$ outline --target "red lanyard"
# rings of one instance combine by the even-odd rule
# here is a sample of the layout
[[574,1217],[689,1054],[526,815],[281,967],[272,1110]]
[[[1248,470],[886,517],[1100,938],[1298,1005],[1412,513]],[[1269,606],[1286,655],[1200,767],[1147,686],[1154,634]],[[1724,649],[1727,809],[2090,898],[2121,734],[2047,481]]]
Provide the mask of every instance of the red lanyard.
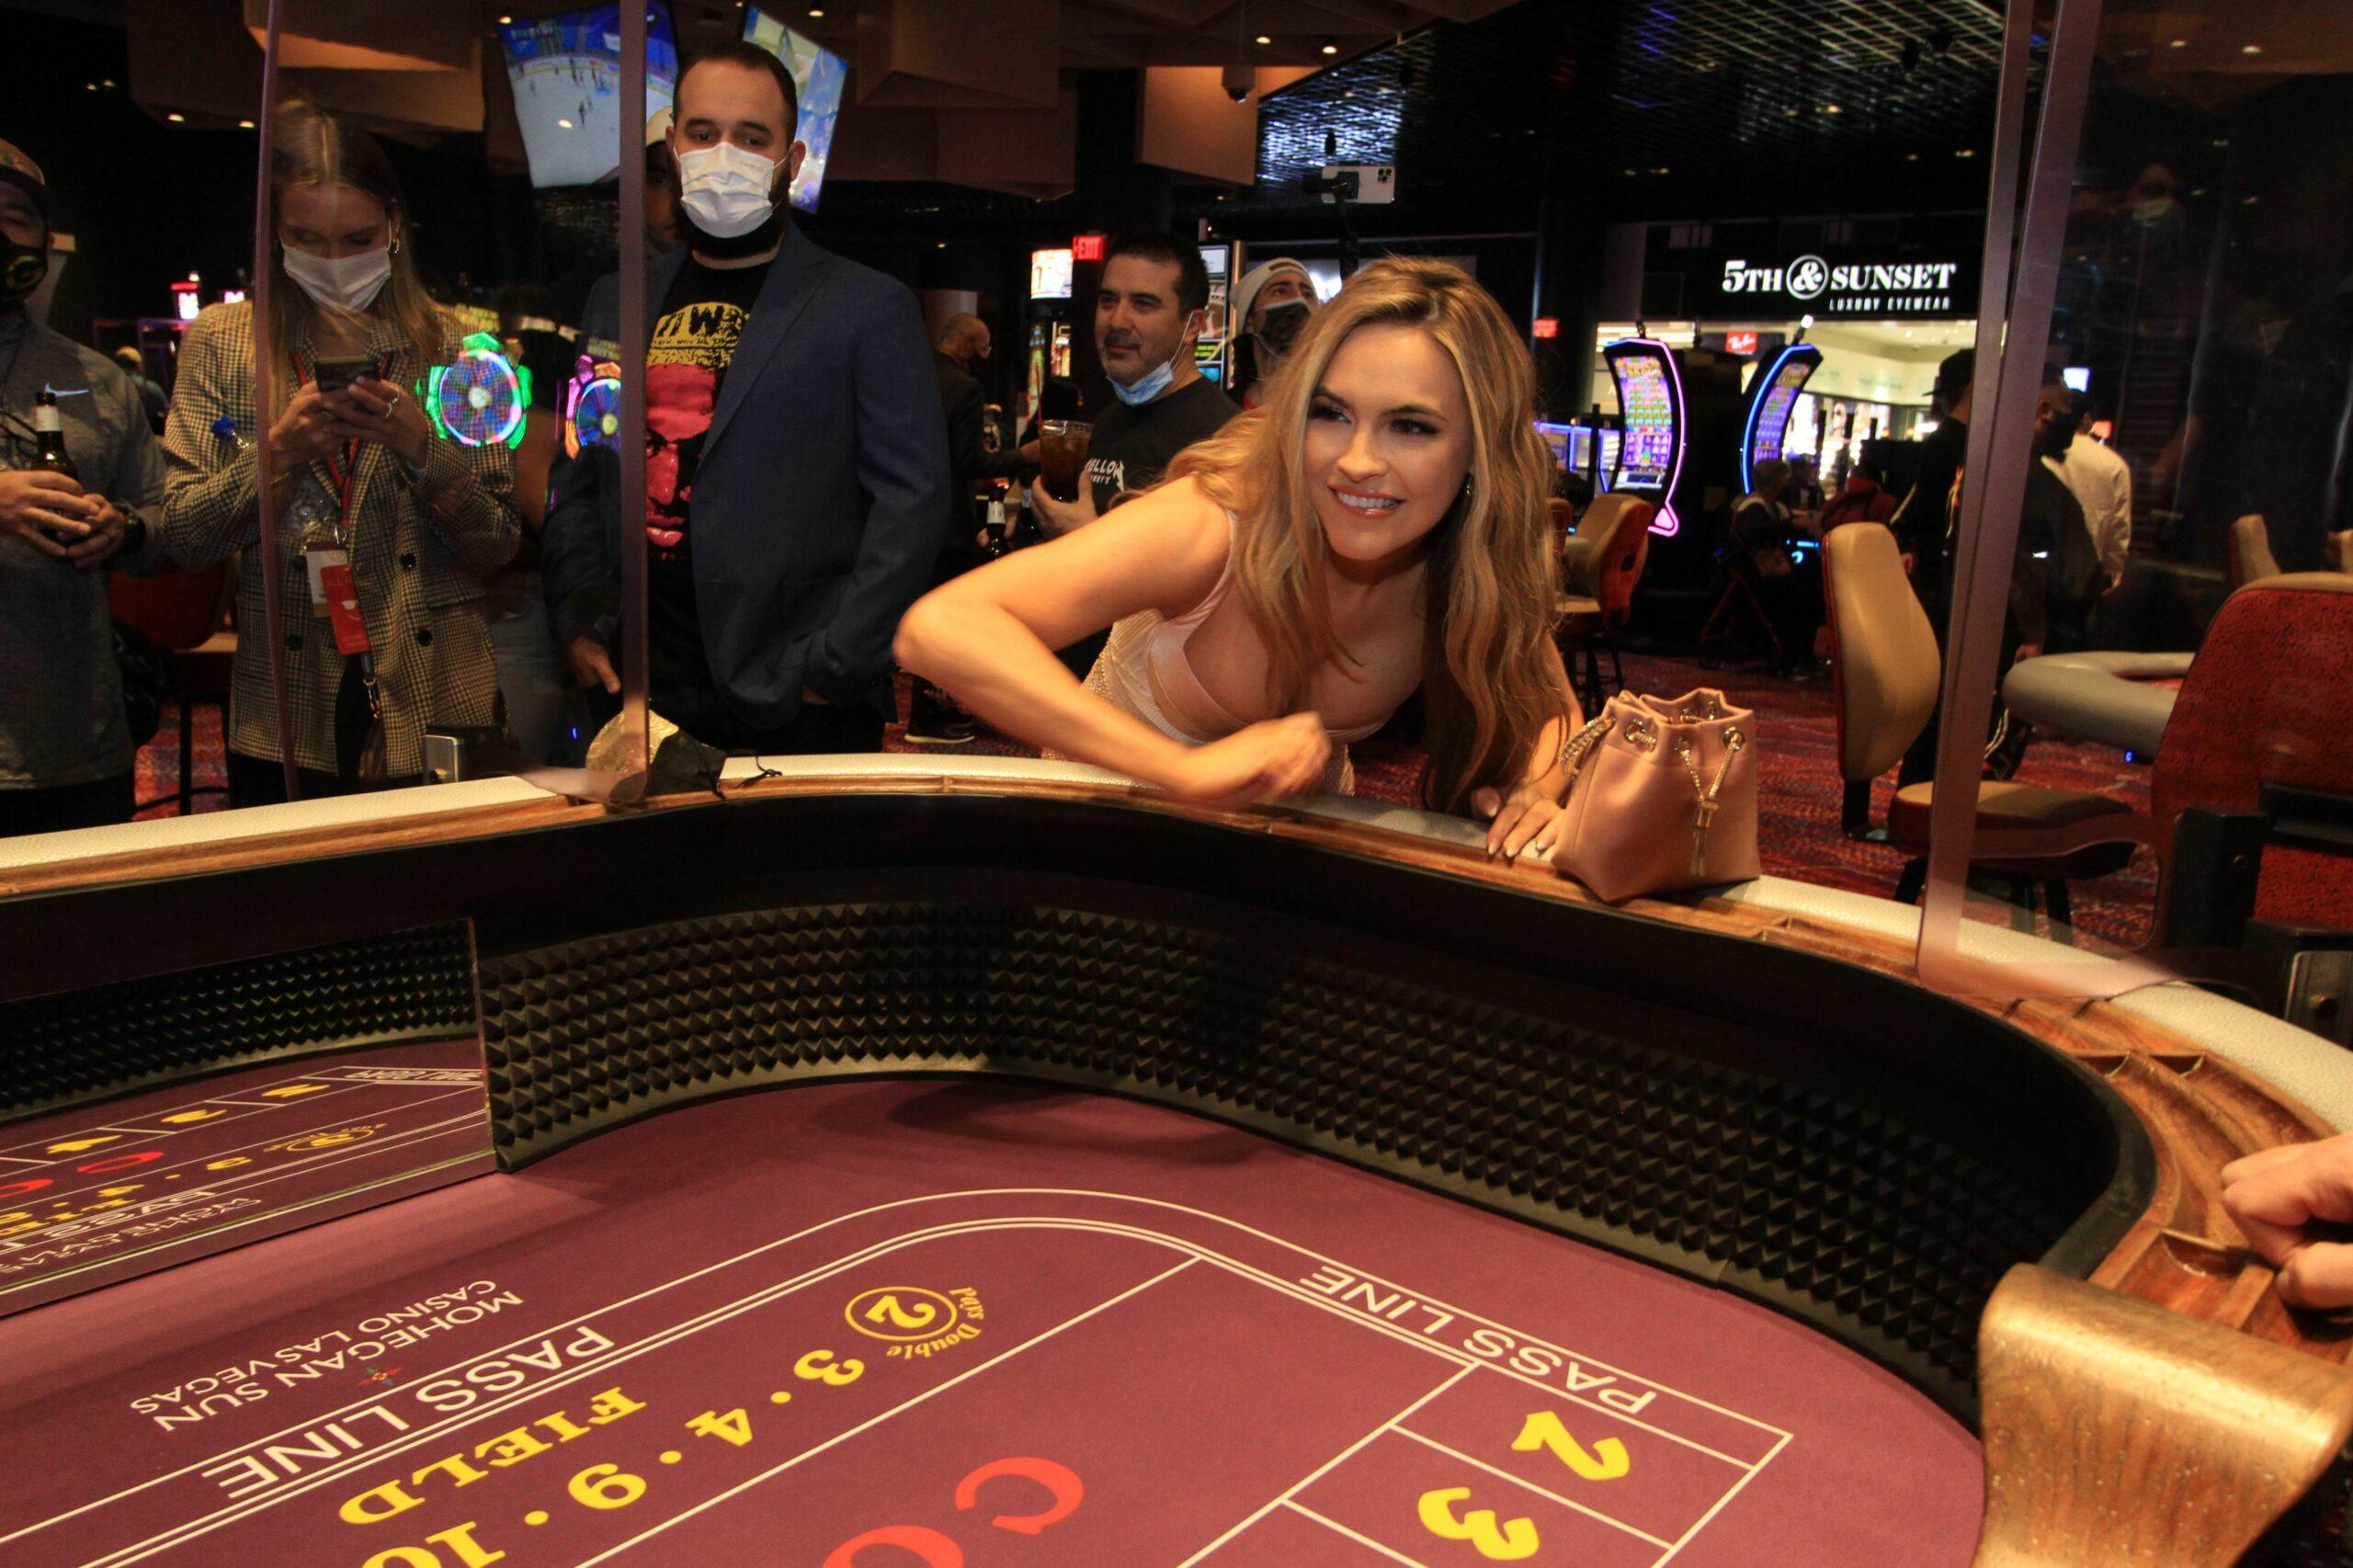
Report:
[[[338,517],[347,528],[350,499],[357,472],[359,442],[355,439],[347,443],[340,463],[333,456],[321,460],[331,484],[337,494]],[[305,355],[310,363],[301,366],[304,385],[315,385],[314,356]]]

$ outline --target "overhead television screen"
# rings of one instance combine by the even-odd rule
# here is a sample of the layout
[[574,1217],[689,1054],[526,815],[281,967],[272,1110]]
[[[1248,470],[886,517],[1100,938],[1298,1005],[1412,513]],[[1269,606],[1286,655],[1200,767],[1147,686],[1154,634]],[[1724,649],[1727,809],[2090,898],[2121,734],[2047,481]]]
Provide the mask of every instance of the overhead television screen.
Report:
[[[609,5],[503,23],[498,28],[533,185],[541,187],[592,184],[615,176],[620,152],[620,6]],[[647,117],[672,105],[677,67],[677,51],[666,6],[648,3]]]
[[790,204],[801,210],[814,212],[829,159],[835,122],[841,108],[847,75],[846,62],[755,6],[747,8],[743,38],[776,54],[790,70],[800,101],[797,137],[808,149],[803,163],[790,187]]

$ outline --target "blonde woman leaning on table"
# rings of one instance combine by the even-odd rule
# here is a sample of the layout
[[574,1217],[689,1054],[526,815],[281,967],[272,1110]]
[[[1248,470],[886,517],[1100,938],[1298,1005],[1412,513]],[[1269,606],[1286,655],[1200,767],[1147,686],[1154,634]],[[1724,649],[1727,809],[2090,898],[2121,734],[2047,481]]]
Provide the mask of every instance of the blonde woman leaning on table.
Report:
[[[288,703],[305,796],[416,779],[422,770],[421,735],[430,725],[493,723],[498,684],[483,606],[484,578],[514,555],[521,533],[508,450],[438,439],[412,389],[432,366],[454,361],[461,335],[423,291],[407,242],[405,213],[393,171],[373,139],[324,114],[300,108],[280,113],[272,173],[277,223],[271,319],[260,324],[260,350],[271,356],[273,406],[259,419],[253,403],[256,326],[249,302],[208,309],[187,332],[166,435],[165,530],[170,553],[191,568],[208,566],[243,550],[239,595],[240,645],[233,673],[228,746],[233,801],[241,805],[284,798],[271,699],[254,444],[265,438],[273,447]],[[315,613],[306,549],[328,562],[346,552],[369,652],[347,657],[327,615]],[[379,378],[322,392],[314,371],[321,358],[372,359]],[[381,716],[381,754],[369,741]]]
[[[1363,270],[1310,322],[1259,408],[1178,456],[1162,484],[1063,538],[1012,555],[937,589],[909,610],[896,639],[900,663],[949,690],[998,727],[1051,752],[1120,770],[1189,800],[1233,804],[1346,787],[1346,743],[1372,734],[1417,687],[1426,695],[1430,753],[1422,790],[1433,809],[1491,816],[1490,853],[1550,847],[1566,778],[1558,760],[1577,712],[1552,634],[1554,596],[1548,506],[1550,457],[1534,430],[1532,365],[1507,318],[1466,273],[1440,263],[1392,259]],[[1112,638],[1083,687],[1050,652],[1108,625]]]

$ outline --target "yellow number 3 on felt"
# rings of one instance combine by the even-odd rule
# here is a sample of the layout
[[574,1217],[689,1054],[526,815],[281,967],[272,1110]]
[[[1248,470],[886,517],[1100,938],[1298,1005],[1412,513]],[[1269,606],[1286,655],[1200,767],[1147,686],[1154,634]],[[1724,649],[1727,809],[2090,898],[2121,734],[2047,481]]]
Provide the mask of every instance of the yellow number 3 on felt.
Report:
[[1470,1542],[1482,1556],[1494,1562],[1519,1561],[1532,1556],[1540,1545],[1536,1525],[1527,1517],[1516,1517],[1499,1526],[1493,1509],[1473,1509],[1458,1521],[1451,1509],[1472,1494],[1468,1487],[1427,1491],[1419,1499],[1419,1517],[1425,1528],[1443,1540]]
[[1511,1447],[1518,1452],[1531,1452],[1546,1448],[1570,1470],[1586,1481],[1599,1482],[1620,1478],[1629,1473],[1631,1460],[1622,1442],[1614,1437],[1599,1439],[1590,1451],[1571,1436],[1556,1415],[1548,1411],[1529,1415]]

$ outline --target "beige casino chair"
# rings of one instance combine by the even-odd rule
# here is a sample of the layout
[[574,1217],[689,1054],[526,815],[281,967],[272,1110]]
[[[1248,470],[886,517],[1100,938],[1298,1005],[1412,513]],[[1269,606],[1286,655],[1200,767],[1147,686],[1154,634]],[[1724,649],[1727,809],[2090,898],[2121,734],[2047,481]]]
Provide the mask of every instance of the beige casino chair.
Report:
[[2247,583],[2281,574],[2281,570],[2272,551],[2265,517],[2252,514],[2238,517],[2232,525],[2229,541],[2230,583],[2234,590],[2245,586]]
[[1647,560],[1654,505],[1630,494],[1610,492],[1594,499],[1574,532],[1563,540],[1560,575],[1561,592],[1556,603],[1556,639],[1576,687],[1583,710],[1589,716],[1597,713],[1607,697],[1598,665],[1598,653],[1606,647],[1611,657],[1615,690],[1626,685],[1617,636],[1630,618],[1633,595]]
[[[1825,600],[1832,634],[1839,766],[1850,803],[1859,795],[1867,809],[1870,782],[1897,763],[1925,726],[1938,700],[1942,667],[1934,631],[1905,575],[1893,533],[1885,524],[1860,522],[1839,527],[1824,540]],[[2037,889],[2060,935],[2070,919],[2067,882],[2109,874],[2129,863],[2133,845],[2117,841],[2068,851],[1972,862],[1972,875],[2008,880],[2008,902],[2029,928]],[[1979,831],[2056,829],[2110,815],[2129,824],[2131,807],[2099,795],[2010,781],[1985,780],[1979,785],[1976,824]],[[1894,895],[1902,902],[1915,902],[1925,883],[1933,781],[1899,790],[1889,813],[1886,841],[1908,856]]]

